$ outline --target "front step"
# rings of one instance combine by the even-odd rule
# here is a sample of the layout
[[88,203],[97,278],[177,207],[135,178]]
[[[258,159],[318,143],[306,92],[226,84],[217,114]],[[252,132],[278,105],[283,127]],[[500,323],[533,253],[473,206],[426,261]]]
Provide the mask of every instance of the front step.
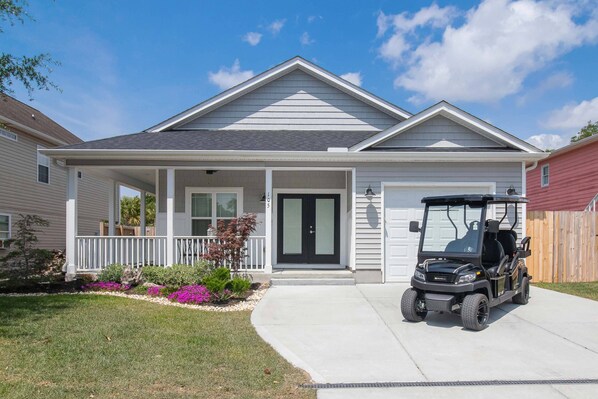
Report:
[[271,284],[274,285],[284,286],[301,285],[354,285],[355,281],[352,272],[348,270],[283,270],[281,271],[274,271],[271,276]]

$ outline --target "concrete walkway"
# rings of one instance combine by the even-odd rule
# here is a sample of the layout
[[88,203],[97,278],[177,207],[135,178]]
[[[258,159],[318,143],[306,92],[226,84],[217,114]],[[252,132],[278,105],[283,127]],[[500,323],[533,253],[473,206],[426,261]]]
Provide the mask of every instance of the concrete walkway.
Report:
[[[318,383],[352,383],[377,382],[538,379],[578,378],[598,378],[598,302],[588,300],[532,287],[530,303],[525,306],[505,304],[491,310],[491,326],[480,333],[463,330],[459,316],[430,313],[424,323],[404,322],[400,312],[400,298],[407,284],[385,284],[387,285],[272,287],[252,313],[252,321],[260,335],[293,364],[307,371]],[[461,395],[492,397],[494,391],[501,396],[530,389],[526,397],[560,398],[598,396],[598,385],[522,386],[446,388],[325,389],[318,392],[320,398],[360,397],[382,398],[389,397],[453,397]]]

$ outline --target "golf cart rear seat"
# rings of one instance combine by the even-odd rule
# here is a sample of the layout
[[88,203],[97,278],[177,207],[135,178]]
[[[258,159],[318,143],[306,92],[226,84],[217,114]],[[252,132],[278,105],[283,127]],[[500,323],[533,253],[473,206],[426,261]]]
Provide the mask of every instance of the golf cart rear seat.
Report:
[[506,262],[509,258],[505,255],[505,251],[502,244],[497,238],[498,234],[499,222],[496,220],[489,220],[486,222],[487,230],[484,234],[482,257],[482,266],[485,268],[489,275],[494,277],[500,275],[504,269]]
[[516,243],[517,237],[517,233],[513,230],[500,230],[497,235],[497,239],[501,244],[503,248],[506,255],[509,256],[509,260],[512,260],[517,253],[518,248]]

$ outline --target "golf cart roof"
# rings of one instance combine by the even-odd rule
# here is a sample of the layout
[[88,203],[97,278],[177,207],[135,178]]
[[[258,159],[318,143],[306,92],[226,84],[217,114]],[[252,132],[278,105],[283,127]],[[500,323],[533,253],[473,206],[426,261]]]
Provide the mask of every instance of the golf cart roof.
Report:
[[469,194],[465,195],[458,195],[436,196],[427,197],[423,198],[421,202],[430,205],[459,204],[472,203],[527,203],[528,199],[527,198],[515,195],[478,194]]

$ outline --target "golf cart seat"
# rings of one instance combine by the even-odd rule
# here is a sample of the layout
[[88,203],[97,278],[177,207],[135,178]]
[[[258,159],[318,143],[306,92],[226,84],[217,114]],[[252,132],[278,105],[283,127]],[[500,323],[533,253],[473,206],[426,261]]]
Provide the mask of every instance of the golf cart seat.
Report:
[[488,231],[485,232],[484,236],[482,256],[482,265],[491,276],[495,276],[499,273],[499,269],[505,257],[505,252],[502,245],[497,239],[498,231],[498,221],[492,220],[487,221]]
[[517,233],[513,230],[500,230],[497,235],[497,239],[501,244],[503,248],[505,253],[509,257],[509,261],[513,259],[517,252],[517,246],[516,242],[517,238]]

